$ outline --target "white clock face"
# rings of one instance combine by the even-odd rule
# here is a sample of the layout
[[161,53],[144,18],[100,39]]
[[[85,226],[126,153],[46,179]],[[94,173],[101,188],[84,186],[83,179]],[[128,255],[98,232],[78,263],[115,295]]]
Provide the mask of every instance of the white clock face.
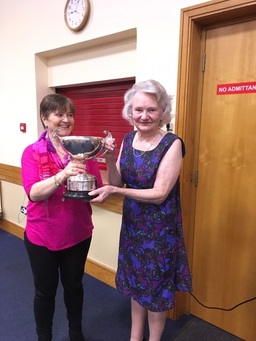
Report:
[[89,4],[88,0],[68,0],[65,9],[65,20],[67,25],[70,29],[77,30],[83,27],[85,23],[88,16],[89,8]]

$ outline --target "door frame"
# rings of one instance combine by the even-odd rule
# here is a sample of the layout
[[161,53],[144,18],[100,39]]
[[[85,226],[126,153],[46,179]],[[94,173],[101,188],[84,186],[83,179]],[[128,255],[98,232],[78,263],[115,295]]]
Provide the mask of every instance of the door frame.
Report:
[[[202,42],[206,28],[214,26],[223,26],[228,23],[239,22],[256,16],[256,4],[255,0],[214,0],[185,8],[181,10],[179,53],[179,62],[178,69],[176,111],[178,114],[176,119],[175,128],[176,133],[185,141],[187,152],[183,165],[181,175],[181,192],[183,212],[183,226],[190,267],[192,270],[193,258],[193,248],[194,226],[196,187],[194,183],[196,174],[196,169],[198,153],[201,99],[202,83],[202,79],[203,75],[202,68],[203,59]],[[190,313],[190,295],[187,293],[177,292],[176,297],[176,306],[173,317],[178,318],[186,313]]]

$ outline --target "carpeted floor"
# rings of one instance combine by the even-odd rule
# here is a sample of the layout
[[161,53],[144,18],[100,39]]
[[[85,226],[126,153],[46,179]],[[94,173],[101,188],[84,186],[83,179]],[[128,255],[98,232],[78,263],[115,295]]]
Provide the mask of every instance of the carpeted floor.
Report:
[[170,340],[175,341],[243,341],[243,340],[225,331],[224,331],[209,323],[196,317],[192,317],[178,333],[175,337]]
[[[36,341],[35,327],[33,313],[33,283],[32,276],[24,244],[22,240],[4,231],[0,227],[0,341]],[[131,320],[130,317],[130,300],[117,292],[117,290],[90,276],[85,274],[83,279],[85,296],[84,298],[83,327],[84,333],[87,341],[129,341]],[[241,341],[241,340],[191,315],[185,315],[180,319],[175,321],[168,319],[165,328],[161,341]],[[63,301],[63,291],[61,285],[59,285],[56,301],[56,306],[54,318],[54,333],[53,341],[68,341],[67,330],[67,322],[65,309]],[[148,328],[146,325],[145,336],[148,336]]]
[[[33,283],[31,271],[29,266],[27,254],[22,240],[0,229],[0,341],[36,341],[35,327],[33,313]],[[83,328],[86,341],[129,341],[131,320],[130,317],[130,300],[122,295],[115,289],[96,279],[89,275],[85,274],[83,279],[85,296],[84,300],[83,323]],[[62,286],[59,285],[56,301],[56,306],[54,320],[53,341],[68,341],[67,324],[66,314],[63,299],[63,293]],[[181,319],[174,321],[168,319],[163,336],[161,341],[170,341],[173,336],[182,328],[191,317],[185,314]],[[146,327],[145,336],[148,332]]]

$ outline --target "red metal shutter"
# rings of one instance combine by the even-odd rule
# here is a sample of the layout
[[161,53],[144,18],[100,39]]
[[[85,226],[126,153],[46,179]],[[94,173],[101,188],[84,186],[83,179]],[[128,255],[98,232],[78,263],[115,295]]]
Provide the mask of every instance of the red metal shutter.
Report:
[[[105,137],[104,130],[110,131],[116,141],[118,147],[117,156],[125,133],[131,131],[133,128],[127,121],[123,119],[121,114],[124,103],[123,98],[124,94],[134,83],[134,79],[130,79],[128,80],[111,82],[107,83],[96,84],[73,87],[61,88],[57,88],[56,92],[64,95],[72,99],[76,107],[75,122],[75,126],[72,134],[78,136],[92,136]],[[100,169],[106,169],[105,163],[100,163]]]

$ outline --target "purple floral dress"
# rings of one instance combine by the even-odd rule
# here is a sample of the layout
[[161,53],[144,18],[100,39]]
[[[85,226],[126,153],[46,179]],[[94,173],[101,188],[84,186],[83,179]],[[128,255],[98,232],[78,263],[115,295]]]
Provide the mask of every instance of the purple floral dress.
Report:
[[[125,197],[123,205],[123,213],[119,247],[118,266],[116,277],[116,285],[118,290],[125,295],[131,297],[141,305],[151,311],[158,312],[169,310],[174,307],[175,299],[175,291],[192,291],[191,279],[184,242],[180,201],[180,186],[178,180],[166,199],[161,205],[140,202],[136,200]],[[162,159],[174,141],[180,137],[168,132],[155,149],[144,153],[138,150],[133,150],[132,144],[136,131],[126,134],[124,139],[122,155],[120,161],[120,167],[123,180],[128,188],[144,189],[153,187],[158,167]],[[182,140],[183,156],[185,155],[185,147]]]

